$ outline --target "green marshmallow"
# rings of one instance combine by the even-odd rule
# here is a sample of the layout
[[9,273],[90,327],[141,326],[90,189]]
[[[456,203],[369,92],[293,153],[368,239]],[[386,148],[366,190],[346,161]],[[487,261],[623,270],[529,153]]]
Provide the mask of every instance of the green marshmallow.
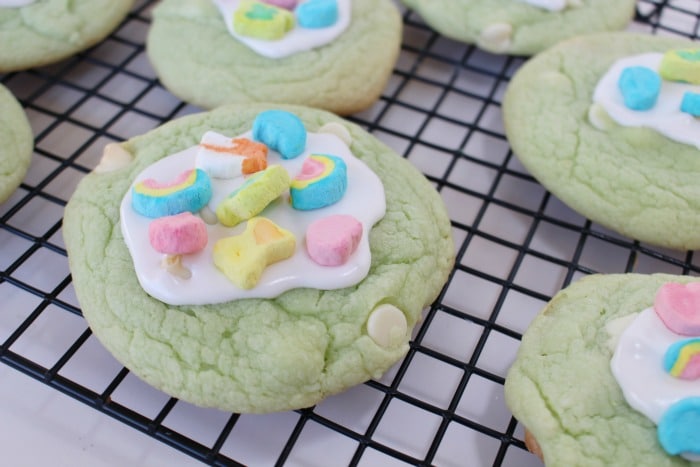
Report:
[[267,40],[275,40],[280,39],[293,28],[295,23],[294,16],[287,10],[270,5],[257,1],[243,1],[234,14],[234,30],[239,34],[250,37]]
[[225,226],[232,227],[243,221],[251,218],[263,211],[268,205],[282,194],[289,188],[291,181],[290,177],[285,168],[279,165],[272,165],[248,179],[242,186],[219,204],[216,209],[217,218]]
[[684,82],[692,84],[700,84],[700,48],[695,49],[679,49],[671,50],[665,53],[661,62],[659,72],[662,78],[672,81]]

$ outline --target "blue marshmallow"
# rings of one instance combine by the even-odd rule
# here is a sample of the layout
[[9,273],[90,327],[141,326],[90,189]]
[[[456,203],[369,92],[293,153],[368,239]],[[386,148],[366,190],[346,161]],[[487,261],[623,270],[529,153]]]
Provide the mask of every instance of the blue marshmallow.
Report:
[[622,94],[624,101],[626,107],[632,110],[641,111],[648,110],[654,107],[660,92],[662,81],[658,73],[649,68],[640,66],[626,67],[622,72],[618,81],[618,86]]
[[298,25],[304,28],[313,29],[323,28],[331,26],[337,22],[339,14],[338,9],[337,0],[308,0],[298,6],[295,12]]
[[690,114],[695,117],[700,117],[700,93],[686,92],[683,97],[681,105],[681,110],[682,112]]
[[690,397],[681,400],[671,405],[667,411],[662,415],[657,428],[657,433],[659,441],[665,451],[672,455],[677,455],[683,453],[687,453],[700,454],[700,411],[700,397]]
[[278,152],[285,159],[291,159],[296,157],[304,152],[306,145],[307,133],[303,123],[297,116],[287,111],[275,110],[268,110],[258,114],[253,124],[253,139],[266,145],[270,148]]

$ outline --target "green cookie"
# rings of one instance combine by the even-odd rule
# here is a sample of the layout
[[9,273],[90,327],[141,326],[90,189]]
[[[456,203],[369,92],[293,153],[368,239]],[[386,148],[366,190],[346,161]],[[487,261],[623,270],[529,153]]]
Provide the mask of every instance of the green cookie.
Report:
[[33,147],[33,134],[26,116],[21,106],[10,92],[4,86],[0,85],[0,142],[3,142],[0,146],[0,202],[5,201],[19,185],[23,179],[30,164]]
[[274,59],[259,55],[230,35],[219,11],[211,0],[164,0],[153,10],[153,21],[147,40],[148,55],[162,83],[174,94],[186,102],[206,108],[213,108],[222,104],[266,102],[304,105],[324,109],[342,115],[358,112],[370,106],[378,99],[390,76],[400,49],[402,23],[398,10],[390,0],[352,0],[352,21],[345,32],[329,44],[282,58]]
[[558,12],[551,11],[531,5],[522,0],[400,0],[406,5],[420,14],[427,24],[442,34],[453,39],[476,45],[483,49],[493,53],[503,53],[519,55],[531,55],[541,51],[565,39],[587,33],[619,30],[624,29],[634,16],[635,0],[581,0],[569,1],[569,6]]
[[515,154],[539,182],[573,209],[596,222],[629,237],[656,245],[680,250],[700,248],[700,150],[693,146],[675,142],[651,129],[623,127],[611,122],[602,130],[590,123],[588,116],[596,83],[617,59],[638,54],[692,46],[692,41],[626,33],[604,33],[598,35],[584,36],[561,43],[528,61],[514,76],[504,97],[503,112],[506,134]]
[[[368,232],[372,259],[369,275],[356,286],[338,290],[293,289],[274,299],[243,299],[216,305],[190,306],[169,306],[147,295],[139,285],[119,224],[119,204],[137,175],[156,160],[195,145],[208,129],[232,136],[249,131],[257,114],[269,108],[262,105],[233,106],[174,120],[153,131],[107,149],[101,166],[82,180],[65,209],[63,229],[75,289],[84,315],[95,334],[119,361],[150,384],[174,396],[199,405],[239,412],[267,412],[311,406],[325,397],[382,374],[407,352],[411,328],[419,321],[423,308],[435,299],[446,280],[454,261],[450,222],[441,199],[427,180],[409,163],[359,127],[327,112],[300,107],[281,107],[298,115],[311,133],[328,122],[340,122],[352,136],[351,151],[382,179],[386,196],[386,215]],[[407,325],[382,327],[398,321]]]
[[558,293],[533,321],[523,337],[519,352],[506,378],[505,387],[506,402],[516,418],[526,427],[539,446],[546,466],[609,466],[613,465],[646,467],[700,465],[665,453],[657,441],[655,424],[628,405],[610,369],[610,362],[614,349],[615,324],[608,326],[611,322],[652,306],[656,292],[666,282],[688,282],[698,279],[685,276],[622,274],[618,275],[595,275],[584,278]]
[[133,0],[38,0],[32,4],[18,8],[0,7],[0,73],[25,69],[49,64],[62,60],[99,42],[112,32],[125,17],[133,4]]

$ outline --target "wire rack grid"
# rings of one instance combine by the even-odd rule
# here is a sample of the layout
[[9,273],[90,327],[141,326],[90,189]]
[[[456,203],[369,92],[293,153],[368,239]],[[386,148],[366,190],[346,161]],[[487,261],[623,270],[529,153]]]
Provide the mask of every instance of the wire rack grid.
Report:
[[[160,85],[145,55],[144,43],[154,2],[141,0],[117,31],[96,47],[53,66],[0,76],[0,81],[18,97],[30,120],[35,137],[35,151],[28,175],[14,195],[0,207],[0,361],[204,463],[219,465],[454,465],[534,466],[540,463],[524,449],[522,429],[503,403],[503,380],[529,321],[557,291],[582,275],[598,272],[662,272],[698,275],[695,253],[662,250],[617,235],[574,213],[534,181],[510,151],[501,123],[500,103],[510,77],[523,62],[522,58],[492,55],[445,38],[428,28],[417,15],[403,8],[404,34],[401,55],[382,97],[372,108],[350,117],[416,165],[441,193],[450,213],[458,260],[447,285],[414,333],[408,355],[380,379],[367,382],[308,409],[268,415],[242,415],[195,407],[152,389],[118,364],[98,343],[83,320],[72,287],[61,231],[62,210],[81,177],[97,165],[104,144],[138,135],[171,119],[200,110],[176,99]],[[657,1],[640,0],[631,30],[697,39],[700,26],[700,0]]]

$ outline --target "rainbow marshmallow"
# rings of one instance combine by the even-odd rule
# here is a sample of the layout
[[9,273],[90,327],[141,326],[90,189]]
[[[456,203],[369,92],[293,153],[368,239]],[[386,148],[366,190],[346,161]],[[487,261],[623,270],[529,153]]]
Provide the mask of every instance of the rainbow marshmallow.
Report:
[[667,349],[664,358],[664,368],[671,376],[686,380],[696,380],[700,378],[700,338],[692,338],[676,342]]
[[344,195],[347,188],[347,168],[345,162],[338,156],[313,154],[305,160],[301,171],[291,182],[290,191],[292,206],[298,210],[313,210],[331,205],[339,201]]
[[202,136],[196,157],[196,166],[206,171],[211,178],[229,179],[252,174],[265,169],[267,165],[268,148],[264,144],[256,142],[246,138],[232,138],[209,130]]
[[280,39],[294,27],[295,21],[293,14],[285,9],[259,1],[251,0],[243,0],[234,14],[233,22],[235,31],[240,35],[264,40],[276,40]]
[[160,183],[153,179],[147,179],[135,184],[132,189],[132,207],[138,213],[146,217],[153,218],[175,215],[184,212],[197,212],[206,206],[212,197],[212,186],[208,175],[202,169],[189,169],[180,174],[175,180],[167,183]]

